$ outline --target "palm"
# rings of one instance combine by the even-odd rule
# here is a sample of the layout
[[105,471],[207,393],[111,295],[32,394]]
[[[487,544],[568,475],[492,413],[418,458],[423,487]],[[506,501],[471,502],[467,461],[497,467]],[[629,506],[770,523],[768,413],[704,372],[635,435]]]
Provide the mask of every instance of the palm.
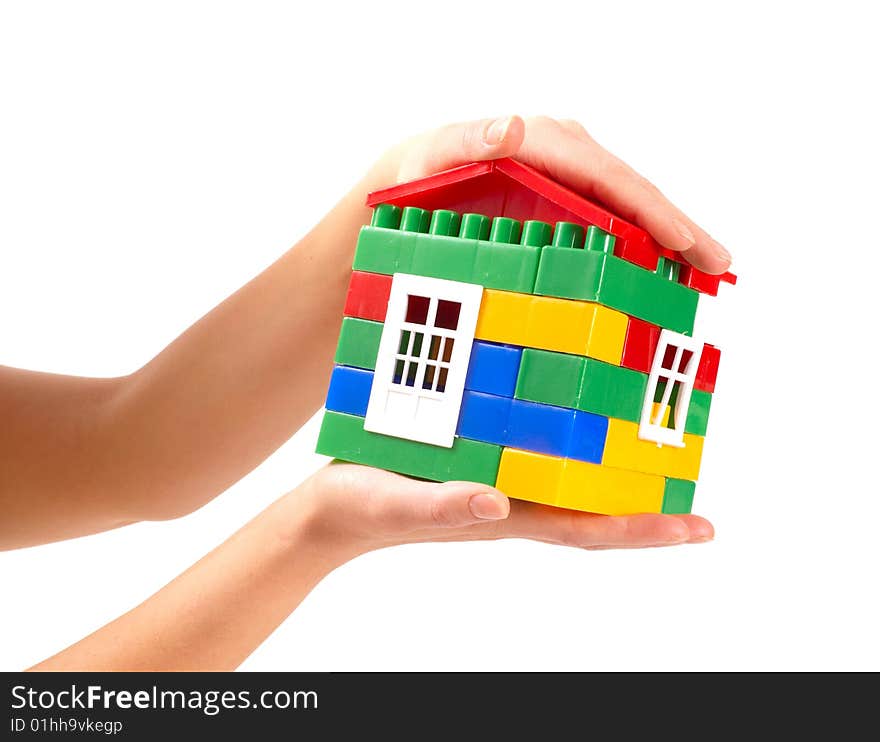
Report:
[[[316,474],[314,480],[321,499],[320,511],[330,518],[335,528],[347,530],[348,536],[375,548],[388,545],[429,541],[476,540],[506,538],[523,538],[589,549],[608,548],[636,548],[708,541],[713,537],[713,526],[704,518],[694,515],[643,514],[624,516],[608,516],[567,510],[511,499],[507,516],[507,497],[486,485],[463,482],[438,483],[419,481],[381,470],[357,465],[331,464]],[[469,506],[473,498],[483,496],[496,503],[496,519],[477,518]]]

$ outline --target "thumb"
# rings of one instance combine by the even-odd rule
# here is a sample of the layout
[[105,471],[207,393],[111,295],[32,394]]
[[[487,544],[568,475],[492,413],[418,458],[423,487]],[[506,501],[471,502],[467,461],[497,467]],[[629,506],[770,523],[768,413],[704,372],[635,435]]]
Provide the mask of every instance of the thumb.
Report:
[[411,142],[398,170],[398,182],[404,182],[419,178],[463,164],[512,156],[518,151],[523,142],[525,134],[525,123],[520,116],[508,116],[495,119],[485,119],[449,125],[420,136]]
[[400,533],[433,528],[448,529],[507,518],[510,512],[510,502],[504,494],[486,485],[460,481],[441,483],[418,483],[410,481],[410,487],[387,500],[387,525]]

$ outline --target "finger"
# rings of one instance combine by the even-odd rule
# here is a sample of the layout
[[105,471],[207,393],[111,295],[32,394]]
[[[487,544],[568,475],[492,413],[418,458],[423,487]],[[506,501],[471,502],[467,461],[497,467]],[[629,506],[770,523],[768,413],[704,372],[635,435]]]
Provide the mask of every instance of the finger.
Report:
[[689,514],[687,515],[678,515],[674,516],[686,524],[690,533],[690,537],[687,543],[700,543],[712,540],[714,537],[714,528],[708,520],[699,516]]
[[722,273],[730,267],[731,259],[729,252],[668,200],[653,184],[614,156],[606,153],[602,173],[594,191],[600,200],[608,204],[624,218],[646,229],[663,246],[681,253],[685,259],[699,269],[712,274]]
[[410,145],[398,173],[398,180],[402,182],[422,177],[466,163],[512,156],[520,149],[525,133],[525,123],[520,116],[507,116],[501,118],[479,120],[449,125],[416,138]]
[[730,266],[730,253],[665,198],[657,188],[627,165],[597,144],[583,128],[542,117],[528,120],[524,141],[516,155],[518,159],[545,171],[553,178],[584,195],[598,200],[622,217],[646,229],[663,246],[682,253],[686,259],[698,268],[710,273],[721,273]]
[[608,516],[561,509],[519,501],[513,501],[509,518],[499,526],[499,535],[509,537],[523,537],[552,543],[589,549],[598,548],[634,548],[680,544],[695,539],[691,529],[692,523],[699,540],[706,540],[711,537],[711,525],[697,516],[682,516],[658,514],[642,514],[623,516]]
[[509,516],[510,506],[508,498],[500,492],[486,485],[469,482],[453,482],[439,483],[418,481],[392,473],[365,467],[352,468],[352,476],[347,485],[348,490],[369,493],[369,510],[362,516],[369,518],[378,529],[389,535],[410,533],[416,531],[457,528],[501,520]]
[[570,134],[583,141],[592,141],[592,139],[585,128],[578,121],[571,119],[559,119],[558,122],[560,126],[570,133]]

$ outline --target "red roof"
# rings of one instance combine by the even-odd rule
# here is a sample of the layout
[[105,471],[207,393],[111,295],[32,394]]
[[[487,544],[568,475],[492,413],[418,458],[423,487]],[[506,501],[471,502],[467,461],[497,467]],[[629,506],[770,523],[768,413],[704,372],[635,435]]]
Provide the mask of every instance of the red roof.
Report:
[[506,157],[498,160],[468,164],[417,180],[370,193],[367,198],[367,205],[372,207],[382,203],[392,203],[401,207],[416,206],[431,210],[442,208],[463,212],[474,212],[493,216],[506,216],[523,221],[531,219],[549,222],[567,221],[596,226],[616,236],[614,255],[653,271],[660,255],[682,263],[679,282],[703,293],[716,296],[720,280],[734,285],[737,279],[734,274],[711,275],[698,270],[685,261],[680,254],[661,247],[647,231],[620,218],[528,166]]

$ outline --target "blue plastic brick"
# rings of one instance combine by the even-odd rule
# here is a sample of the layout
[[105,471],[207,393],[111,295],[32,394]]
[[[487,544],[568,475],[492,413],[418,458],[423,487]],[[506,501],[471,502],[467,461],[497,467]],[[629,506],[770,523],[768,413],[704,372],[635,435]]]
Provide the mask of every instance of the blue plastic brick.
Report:
[[372,385],[373,375],[372,371],[343,366],[335,366],[332,373],[325,406],[328,410],[364,417],[366,413]]
[[594,463],[601,463],[607,434],[608,418],[586,412],[466,390],[464,394],[457,434],[463,438],[540,453]]
[[488,443],[493,443],[499,445],[506,445],[508,420],[510,415],[511,398],[465,390],[463,397],[457,432],[459,436]]
[[608,418],[600,415],[578,410],[574,412],[574,419],[571,431],[571,435],[566,450],[565,457],[593,463],[601,463],[608,429]]
[[506,397],[513,397],[515,390],[523,348],[480,341],[474,341],[472,348],[467,376],[464,389]]
[[574,410],[520,400],[514,400],[511,405],[507,441],[505,445],[521,449],[555,456],[564,457],[571,436],[574,414]]

